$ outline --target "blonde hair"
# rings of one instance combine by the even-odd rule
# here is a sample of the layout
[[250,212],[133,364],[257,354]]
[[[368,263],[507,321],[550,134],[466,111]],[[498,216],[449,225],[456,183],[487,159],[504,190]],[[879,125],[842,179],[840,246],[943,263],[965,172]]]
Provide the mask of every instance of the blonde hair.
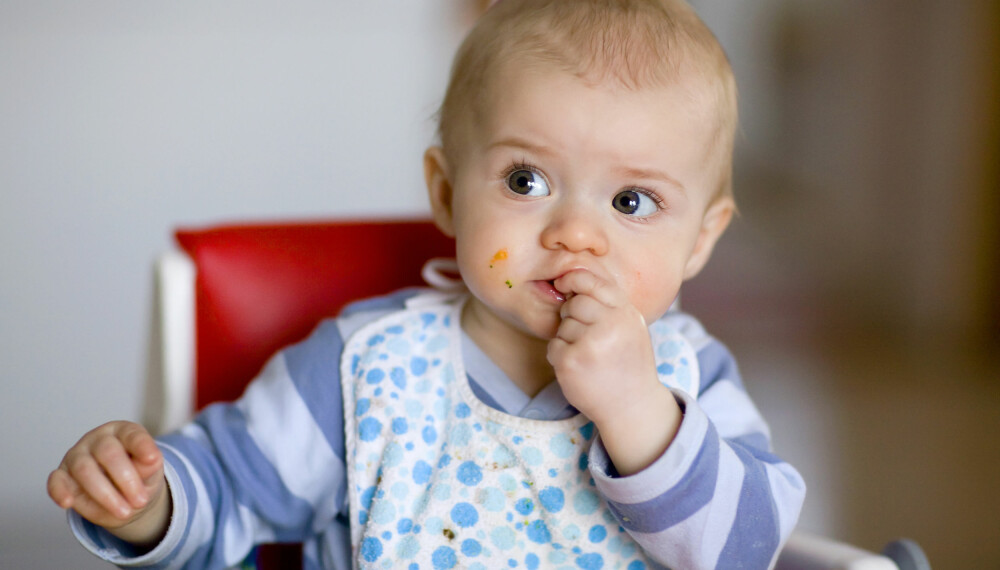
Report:
[[438,117],[438,133],[446,155],[453,160],[460,145],[460,131],[463,124],[472,124],[480,114],[492,79],[501,63],[512,61],[549,65],[594,84],[612,82],[631,90],[693,83],[700,88],[691,91],[691,97],[712,97],[707,103],[715,109],[715,146],[723,161],[718,194],[732,196],[732,150],[737,121],[737,94],[735,82],[727,57],[715,37],[684,0],[503,0],[490,8],[466,37],[455,57],[447,90]]

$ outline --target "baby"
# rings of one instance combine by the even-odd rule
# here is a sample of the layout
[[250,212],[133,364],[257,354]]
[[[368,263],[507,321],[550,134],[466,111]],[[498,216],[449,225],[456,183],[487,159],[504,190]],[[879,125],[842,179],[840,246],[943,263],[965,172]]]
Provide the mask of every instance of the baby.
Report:
[[433,218],[442,232],[455,237],[463,292],[409,290],[352,305],[301,343],[276,354],[237,403],[211,406],[180,432],[155,440],[138,424],[112,421],[83,436],[49,478],[49,494],[70,516],[71,527],[84,545],[104,559],[123,565],[219,568],[238,564],[258,542],[303,541],[306,568],[445,568],[768,568],[798,518],[806,487],[795,469],[771,453],[767,427],[745,392],[731,355],[692,318],[672,308],[682,283],[700,272],[734,213],[730,165],[737,116],[734,78],[720,45],[688,5],[679,0],[504,0],[489,9],[460,47],[440,115],[440,142],[423,157]]

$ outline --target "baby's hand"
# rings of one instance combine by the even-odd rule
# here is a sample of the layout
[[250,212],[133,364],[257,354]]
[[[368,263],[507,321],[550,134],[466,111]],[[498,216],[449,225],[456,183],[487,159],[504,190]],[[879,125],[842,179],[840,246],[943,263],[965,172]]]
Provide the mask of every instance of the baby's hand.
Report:
[[659,381],[649,331],[642,315],[631,303],[620,287],[585,270],[574,270],[556,280],[553,286],[569,298],[561,308],[561,323],[548,348],[548,359],[568,401],[595,423],[608,454],[620,475],[628,475],[640,471],[657,459],[671,443],[679,428],[682,417],[680,409],[671,392]]
[[548,357],[568,401],[598,424],[607,418],[617,417],[633,408],[637,399],[649,391],[660,388],[652,346],[647,326],[640,312],[631,303],[623,290],[614,283],[586,270],[574,270],[555,280],[554,287],[568,297],[561,307],[561,323],[548,348]]
[[[157,540],[165,529],[158,528],[163,519],[169,520],[169,499],[164,498],[166,487],[163,469],[163,456],[152,437],[143,426],[132,422],[118,421],[105,424],[87,433],[67,452],[58,468],[51,473],[48,480],[48,493],[55,503],[65,509],[72,508],[88,520],[131,542],[140,543]],[[144,519],[158,519],[140,524],[131,524],[143,518],[150,509],[161,512]],[[139,534],[126,532],[126,525],[132,528],[142,527]],[[168,516],[162,515],[165,508]],[[154,528],[149,530],[150,522]]]

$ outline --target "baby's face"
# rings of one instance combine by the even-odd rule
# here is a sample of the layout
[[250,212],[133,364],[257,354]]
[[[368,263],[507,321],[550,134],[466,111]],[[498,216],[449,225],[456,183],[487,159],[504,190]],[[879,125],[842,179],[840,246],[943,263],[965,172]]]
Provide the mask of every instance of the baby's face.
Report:
[[[571,270],[583,269],[620,287],[649,324],[664,314],[674,300],[683,280],[697,273],[729,218],[731,200],[714,201],[720,164],[712,145],[714,121],[710,107],[680,88],[652,88],[629,91],[613,85],[590,85],[571,75],[546,69],[523,70],[507,65],[491,83],[493,96],[486,104],[482,122],[469,129],[447,173],[452,188],[450,218],[457,245],[457,258],[462,276],[473,295],[469,308],[484,324],[503,326],[544,340],[553,337],[557,328],[562,295],[553,288],[552,281]],[[717,233],[705,232],[706,210],[717,211],[721,203],[725,220]]]

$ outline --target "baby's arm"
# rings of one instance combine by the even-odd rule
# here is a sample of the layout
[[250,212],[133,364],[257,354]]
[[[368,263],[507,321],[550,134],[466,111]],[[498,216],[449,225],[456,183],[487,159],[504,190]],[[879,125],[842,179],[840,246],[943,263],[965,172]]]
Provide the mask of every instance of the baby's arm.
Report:
[[152,437],[143,426],[130,422],[118,421],[105,424],[87,433],[67,452],[58,468],[51,473],[48,480],[48,492],[53,501],[65,510],[71,508],[91,522],[106,529],[112,534],[140,548],[148,548],[156,544],[166,532],[171,513],[171,503],[163,471],[163,457]]
[[[795,525],[804,499],[805,484],[794,468],[771,453],[767,426],[745,391],[731,355],[721,344],[707,336],[694,319],[679,314],[671,324],[696,344],[702,387],[698,398],[682,392],[670,392],[675,403],[665,409],[668,417],[679,404],[683,419],[662,453],[630,475],[618,465],[621,450],[611,449],[621,442],[605,438],[605,430],[617,430],[614,416],[602,416],[603,428],[598,422],[598,437],[590,451],[590,467],[596,484],[619,522],[652,559],[673,568],[709,568],[726,567],[767,568]],[[598,398],[593,405],[598,409],[602,400],[613,404],[619,396],[650,397],[614,393],[631,384],[623,364],[611,370],[595,366],[593,370],[610,376],[588,376],[586,366],[578,370],[579,377],[572,380],[593,390]],[[579,285],[569,304],[588,294]],[[635,439],[646,439],[646,431],[626,433]],[[620,425],[634,425],[636,418],[622,417]],[[608,385],[605,396],[591,385]],[[626,345],[619,345],[614,349],[635,355]],[[564,377],[558,378],[573,405]],[[564,309],[567,315],[575,314],[577,306]],[[584,321],[597,323],[594,318],[582,314]],[[643,361],[642,349],[634,359]],[[573,324],[572,329],[586,328]]]
[[177,432],[156,439],[166,482],[164,493],[172,508],[166,534],[147,548],[137,549],[121,544],[73,514],[69,521],[77,537],[91,552],[117,565],[146,567],[227,568],[238,565],[256,544],[263,542],[302,542],[321,529],[328,529],[344,503],[346,480],[343,465],[343,433],[339,376],[340,334],[332,321],[320,326],[309,339],[282,351],[272,358],[237,403],[210,405],[192,422]]

